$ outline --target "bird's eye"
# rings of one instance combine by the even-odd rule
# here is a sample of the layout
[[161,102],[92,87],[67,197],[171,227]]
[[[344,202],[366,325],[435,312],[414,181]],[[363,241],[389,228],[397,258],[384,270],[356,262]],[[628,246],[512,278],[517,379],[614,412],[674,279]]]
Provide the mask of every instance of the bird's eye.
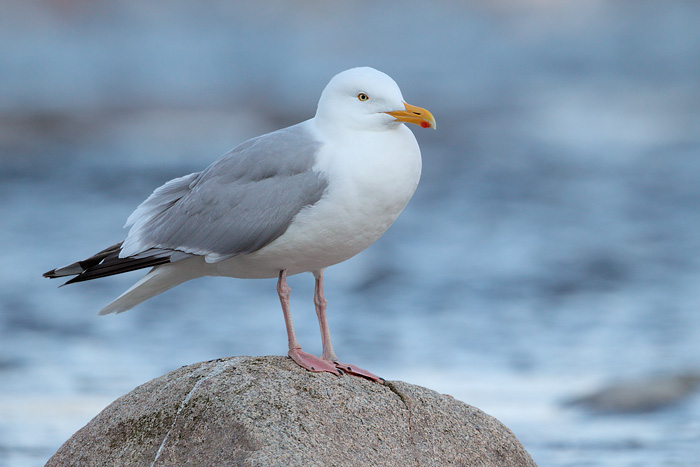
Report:
[[361,101],[366,101],[370,98],[369,97],[367,94],[363,93],[359,93],[357,96],[357,98]]

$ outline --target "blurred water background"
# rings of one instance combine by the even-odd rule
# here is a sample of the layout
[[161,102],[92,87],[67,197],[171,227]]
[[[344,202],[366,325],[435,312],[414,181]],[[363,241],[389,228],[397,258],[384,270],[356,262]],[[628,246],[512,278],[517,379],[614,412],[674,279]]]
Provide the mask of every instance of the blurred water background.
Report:
[[[139,278],[143,272],[62,288],[40,276],[44,271],[83,258],[122,239],[125,217],[156,187],[174,177],[200,170],[243,140],[311,117],[324,85],[337,71],[369,64],[397,80],[407,101],[430,109],[438,120],[437,132],[414,128],[423,151],[424,175],[414,199],[390,231],[365,253],[326,272],[332,338],[341,357],[390,379],[401,379],[448,393],[497,417],[513,430],[540,466],[700,465],[700,175],[700,3],[684,1],[439,1],[431,2],[172,2],[166,1],[0,0],[0,466],[41,466],[60,444],[114,399],[142,383],[183,365],[224,356],[285,354],[286,338],[274,280],[203,279],[188,283],[119,316],[98,317],[95,312]],[[292,277],[294,320],[304,350],[320,353],[320,339],[312,304],[312,278],[309,274]],[[622,381],[612,397],[595,392]]]

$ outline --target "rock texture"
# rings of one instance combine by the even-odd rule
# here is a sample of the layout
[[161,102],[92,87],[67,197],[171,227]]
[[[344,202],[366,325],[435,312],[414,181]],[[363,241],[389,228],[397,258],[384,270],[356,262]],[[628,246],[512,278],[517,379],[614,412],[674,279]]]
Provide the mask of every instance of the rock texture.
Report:
[[512,433],[494,418],[449,396],[402,382],[376,383],[357,377],[305,372],[286,357],[234,357],[186,366],[142,385],[114,402],[68,440],[48,462],[48,466],[84,465],[157,466],[436,466],[535,466],[534,462]]

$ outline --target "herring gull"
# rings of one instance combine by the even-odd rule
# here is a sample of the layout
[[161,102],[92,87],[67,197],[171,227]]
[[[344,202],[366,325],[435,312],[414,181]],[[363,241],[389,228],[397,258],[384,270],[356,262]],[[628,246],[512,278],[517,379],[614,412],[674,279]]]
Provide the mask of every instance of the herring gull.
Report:
[[[44,277],[53,278],[75,275],[63,285],[151,267],[143,278],[101,310],[99,314],[120,313],[185,281],[209,275],[239,278],[278,278],[277,290],[283,311],[288,338],[288,355],[298,364],[311,372],[350,373],[378,381],[376,375],[353,365],[339,363],[332,347],[323,290],[323,273],[327,267],[349,259],[374,243],[392,224],[413,195],[421,174],[421,154],[415,138],[404,122],[435,129],[435,119],[429,111],[405,103],[398,85],[387,75],[367,66],[344,71],[333,77],[321,95],[315,116],[301,123],[248,140],[227,153],[203,171],[177,178],[156,189],[129,217],[125,226],[130,228],[125,240],[81,261],[45,273]],[[289,304],[290,291],[286,276],[310,271],[315,277],[314,302],[322,337],[322,357],[303,352],[295,336]]]

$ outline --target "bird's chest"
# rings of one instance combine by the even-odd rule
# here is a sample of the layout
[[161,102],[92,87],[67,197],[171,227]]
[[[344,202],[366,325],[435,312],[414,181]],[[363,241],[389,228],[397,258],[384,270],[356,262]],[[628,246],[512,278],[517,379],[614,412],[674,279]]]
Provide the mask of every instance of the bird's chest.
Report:
[[420,152],[411,132],[407,130],[409,138],[399,138],[389,143],[379,144],[375,141],[355,142],[352,151],[340,152],[325,169],[329,178],[329,185],[324,197],[318,204],[317,217],[321,231],[327,233],[336,239],[336,245],[342,243],[353,255],[363,250],[376,240],[387,230],[404,208],[414,193],[420,177],[421,169]]
[[328,192],[328,202],[340,207],[337,212],[338,221],[342,221],[347,229],[353,231],[369,231],[377,229],[383,233],[402,211],[414,193],[420,174],[418,170],[411,170],[407,167],[380,163],[366,164],[369,171],[346,177]]

